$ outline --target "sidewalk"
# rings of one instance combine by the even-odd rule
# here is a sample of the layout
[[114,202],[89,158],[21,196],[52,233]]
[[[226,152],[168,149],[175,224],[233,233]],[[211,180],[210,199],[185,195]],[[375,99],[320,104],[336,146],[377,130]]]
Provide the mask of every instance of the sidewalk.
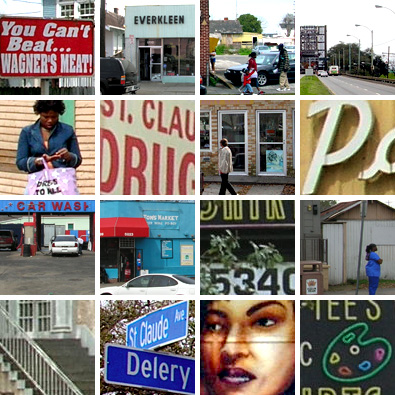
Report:
[[[247,97],[253,97],[254,99],[258,97],[262,98],[266,95],[295,95],[295,84],[290,82],[291,91],[277,91],[277,88],[279,88],[279,85],[267,85],[260,88],[266,93],[263,95],[256,95],[258,94],[250,95],[245,95]],[[216,87],[210,86],[207,87],[207,95],[233,95],[244,96],[244,95],[241,95],[237,87],[230,89],[221,83],[217,83]],[[254,93],[256,92],[256,88],[254,88]]]
[[[229,181],[239,195],[294,195],[295,193],[294,187],[295,183],[294,177],[287,177],[249,176],[230,176]],[[221,181],[219,176],[207,176],[204,180],[204,190],[203,195],[218,195],[220,189]]]
[[[195,91],[195,83],[165,83],[153,81],[140,81],[139,84],[140,88],[135,95],[194,95]],[[135,96],[134,94],[130,96]]]

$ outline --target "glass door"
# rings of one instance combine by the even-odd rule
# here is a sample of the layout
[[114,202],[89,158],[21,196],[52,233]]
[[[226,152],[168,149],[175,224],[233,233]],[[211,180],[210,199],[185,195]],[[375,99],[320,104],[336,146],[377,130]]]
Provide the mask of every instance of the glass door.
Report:
[[220,147],[220,140],[224,138],[228,139],[228,146],[232,152],[233,170],[232,174],[247,174],[248,170],[247,163],[248,163],[247,136],[247,111],[219,111],[219,136],[218,147]]
[[162,71],[162,47],[150,47],[150,77],[151,81],[161,81]]
[[47,300],[35,301],[28,301],[23,300],[19,301],[18,312],[19,325],[27,332],[32,334],[32,336],[37,337],[44,334],[49,334],[51,329],[51,302]]
[[264,175],[286,175],[286,111],[281,110],[277,111],[257,111],[257,174]]

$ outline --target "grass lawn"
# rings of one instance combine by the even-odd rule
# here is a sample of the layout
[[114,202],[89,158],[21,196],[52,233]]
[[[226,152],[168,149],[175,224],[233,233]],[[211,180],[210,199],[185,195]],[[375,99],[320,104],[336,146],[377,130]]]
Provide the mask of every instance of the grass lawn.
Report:
[[300,79],[300,91],[301,95],[331,95],[331,93],[319,79],[318,77],[314,76],[306,76]]

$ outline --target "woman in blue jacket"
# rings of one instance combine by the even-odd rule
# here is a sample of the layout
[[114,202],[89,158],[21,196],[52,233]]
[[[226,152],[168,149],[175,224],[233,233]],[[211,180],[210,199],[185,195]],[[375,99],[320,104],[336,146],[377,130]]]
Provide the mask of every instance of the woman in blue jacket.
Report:
[[379,284],[380,270],[380,266],[383,261],[376,252],[378,247],[374,244],[369,244],[366,248],[366,258],[365,258],[368,262],[366,265],[366,274],[369,279],[369,295],[375,295]]
[[69,125],[59,122],[59,116],[65,112],[65,106],[62,100],[37,100],[33,107],[35,114],[39,115],[39,119],[32,125],[27,126],[22,129],[19,139],[16,162],[18,169],[31,173],[39,171],[43,169],[43,159],[47,162],[49,168],[54,168],[71,167],[76,168],[81,164],[82,160],[77,139],[73,128]]

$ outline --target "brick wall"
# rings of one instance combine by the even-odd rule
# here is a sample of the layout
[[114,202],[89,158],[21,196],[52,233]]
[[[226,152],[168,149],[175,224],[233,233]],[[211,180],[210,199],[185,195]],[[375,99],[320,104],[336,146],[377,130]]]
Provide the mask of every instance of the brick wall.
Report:
[[[237,101],[214,100],[212,101],[201,101],[199,109],[211,111],[211,119],[212,147],[211,151],[201,151],[200,155],[201,169],[206,175],[218,175],[218,149],[219,145],[218,134],[218,111],[237,110],[247,110],[248,156],[248,175],[256,175],[257,171],[257,167],[256,146],[257,142],[256,127],[257,116],[256,112],[259,110],[286,110],[286,139],[287,169],[288,175],[293,168],[293,112],[295,108],[295,101],[287,100],[265,101],[245,101],[241,102]],[[203,158],[209,158],[209,161],[203,161]]]
[[201,13],[200,20],[200,73],[204,79],[207,73],[207,65],[209,62],[209,0],[200,0],[200,9]]

